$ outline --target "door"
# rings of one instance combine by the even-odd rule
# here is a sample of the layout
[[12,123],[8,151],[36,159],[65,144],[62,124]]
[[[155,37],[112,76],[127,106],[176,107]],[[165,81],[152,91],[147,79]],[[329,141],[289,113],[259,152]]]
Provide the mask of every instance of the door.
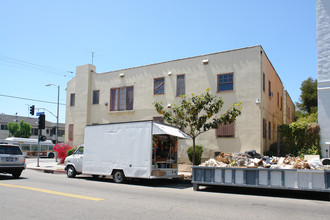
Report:
[[80,146],[74,153],[72,156],[72,163],[76,165],[75,166],[76,172],[81,173],[82,173],[82,167],[83,155],[84,147],[82,146]]

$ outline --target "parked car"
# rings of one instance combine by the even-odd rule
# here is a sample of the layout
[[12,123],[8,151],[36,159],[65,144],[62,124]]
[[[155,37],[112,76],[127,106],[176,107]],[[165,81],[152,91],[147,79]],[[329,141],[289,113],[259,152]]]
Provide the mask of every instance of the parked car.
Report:
[[19,146],[15,145],[7,144],[0,144],[0,173],[4,173],[11,174],[15,178],[21,177],[20,176],[22,172],[26,167],[25,158],[22,151]]

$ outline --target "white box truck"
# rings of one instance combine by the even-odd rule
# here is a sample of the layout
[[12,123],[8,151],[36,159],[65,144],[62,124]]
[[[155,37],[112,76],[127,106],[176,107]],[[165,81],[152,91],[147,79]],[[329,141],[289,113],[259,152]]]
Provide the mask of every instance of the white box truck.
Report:
[[72,155],[66,158],[65,163],[65,168],[68,177],[74,177],[78,174],[85,174],[95,176],[112,176],[114,181],[118,183],[122,182],[127,178],[145,178],[149,179],[156,178],[179,178],[178,171],[178,161],[177,156],[178,138],[182,138],[189,139],[189,136],[177,128],[167,125],[156,123],[152,121],[140,121],[136,122],[131,122],[104,124],[87,126],[85,129],[84,145],[79,147]]

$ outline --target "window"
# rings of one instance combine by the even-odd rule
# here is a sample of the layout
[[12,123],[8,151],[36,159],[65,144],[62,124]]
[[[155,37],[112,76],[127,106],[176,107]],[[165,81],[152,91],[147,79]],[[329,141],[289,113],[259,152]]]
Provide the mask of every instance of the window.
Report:
[[266,138],[266,133],[267,123],[265,119],[263,119],[263,137]]
[[74,126],[73,124],[69,124],[69,141],[72,141],[73,140]]
[[219,137],[234,137],[235,135],[235,123],[230,123],[232,124],[219,124],[217,129],[216,132],[216,136]]
[[31,132],[33,136],[34,135],[38,135],[38,129],[36,128],[32,128]]
[[274,96],[273,95],[273,93],[271,91],[271,81],[268,81],[269,86],[268,87],[269,98],[270,97]]
[[38,145],[32,145],[32,147],[31,151],[36,152],[38,151]]
[[60,137],[64,135],[65,135],[65,131],[64,130],[60,130],[59,128],[58,133],[59,138]]
[[282,110],[283,104],[283,98],[281,97],[280,110]]
[[47,151],[48,150],[48,146],[46,145],[41,145],[40,147],[40,151]]
[[30,151],[30,145],[28,144],[22,144],[21,147],[22,150],[25,151]]
[[110,111],[117,111],[132,110],[133,108],[133,86],[128,87],[116,88],[111,89]]
[[268,133],[268,138],[271,139],[271,122],[269,122],[268,125],[268,129],[269,135]]
[[277,93],[277,106],[280,107],[280,103],[279,102],[280,98],[279,97],[279,93]]
[[178,75],[177,78],[177,87],[176,96],[186,95],[185,94],[185,75]]
[[95,104],[99,104],[99,90],[94,90],[93,93],[93,98],[92,103]]
[[75,106],[75,93],[71,93],[70,96],[70,106]]
[[164,94],[165,86],[164,87],[165,81],[164,77],[162,78],[158,78],[154,79],[154,94]]
[[232,91],[233,89],[233,78],[234,80],[233,75],[235,74],[231,73],[228,73],[230,74],[222,74],[218,75],[217,90],[219,92],[228,91]]
[[79,147],[77,151],[76,150],[75,154],[83,154],[84,148],[85,147]]
[[7,125],[4,125],[2,124],[0,129],[3,130],[8,130]]
[[[18,155],[22,155],[22,153],[21,149],[17,146],[9,145],[5,145],[7,146],[0,146],[0,154],[5,154]],[[4,167],[7,165],[3,164],[2,167]],[[7,159],[4,157],[3,157],[3,158]],[[8,159],[7,160],[8,162]]]
[[263,74],[263,91],[265,91],[265,90],[266,84],[265,86],[266,80],[264,72]]

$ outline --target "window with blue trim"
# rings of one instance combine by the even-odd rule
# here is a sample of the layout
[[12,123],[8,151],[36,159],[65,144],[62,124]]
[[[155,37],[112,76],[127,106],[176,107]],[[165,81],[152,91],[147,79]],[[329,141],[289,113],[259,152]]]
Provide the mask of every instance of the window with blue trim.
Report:
[[227,91],[231,91],[233,90],[234,82],[234,76],[233,78],[234,73],[230,73],[226,74],[219,74],[217,80],[217,91],[220,92]]

